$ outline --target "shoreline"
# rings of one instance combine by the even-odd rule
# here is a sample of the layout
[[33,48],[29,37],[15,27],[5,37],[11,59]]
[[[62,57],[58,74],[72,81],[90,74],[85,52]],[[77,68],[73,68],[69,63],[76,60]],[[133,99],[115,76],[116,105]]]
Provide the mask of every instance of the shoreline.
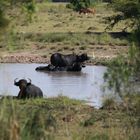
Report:
[[[0,63],[38,63],[42,64],[40,63],[49,64],[50,62],[50,57],[38,55],[30,55],[32,54],[28,55],[29,54],[23,55],[18,54],[14,55],[10,55],[0,56]],[[103,66],[108,64],[109,62],[115,58],[115,56],[111,57],[112,56],[108,57],[110,56],[105,56],[103,57],[96,57],[89,60],[84,63],[87,65],[103,65]]]

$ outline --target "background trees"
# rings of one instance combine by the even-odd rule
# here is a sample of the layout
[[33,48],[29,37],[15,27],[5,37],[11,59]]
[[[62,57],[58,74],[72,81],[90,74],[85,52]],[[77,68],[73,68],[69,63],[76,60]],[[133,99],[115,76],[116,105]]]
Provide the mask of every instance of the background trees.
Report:
[[131,78],[133,77],[135,82],[136,78],[139,82],[140,78],[139,74],[140,72],[140,37],[140,0],[115,0],[108,6],[112,8],[116,11],[116,14],[112,16],[106,18],[109,23],[109,24],[106,29],[111,29],[118,23],[122,21],[125,21],[126,24],[124,32],[125,31],[127,31],[127,28],[130,27],[131,29],[131,35],[129,39],[130,43],[129,51],[127,56],[122,56],[118,58],[114,61],[113,62],[109,68],[107,73],[105,75],[105,79],[109,80],[108,81],[108,84],[111,89],[111,87],[115,88],[115,92],[116,92],[120,93],[123,85],[124,88],[126,86],[128,90],[128,84],[130,80],[130,76]]
[[109,6],[115,10],[116,12],[116,14],[112,16],[107,18],[107,19],[109,22],[109,26],[106,28],[110,28],[109,29],[113,27],[119,22],[123,20],[127,21],[126,22],[125,26],[126,25],[125,29],[127,29],[129,27],[131,28],[133,33],[138,34],[134,37],[136,37],[134,41],[137,42],[137,41],[140,42],[140,39],[137,38],[137,35],[139,35],[140,29],[140,0],[114,0]]
[[87,8],[91,6],[92,3],[91,0],[70,0],[70,4],[68,4],[68,8],[69,7],[75,10],[76,11],[78,11],[83,8]]

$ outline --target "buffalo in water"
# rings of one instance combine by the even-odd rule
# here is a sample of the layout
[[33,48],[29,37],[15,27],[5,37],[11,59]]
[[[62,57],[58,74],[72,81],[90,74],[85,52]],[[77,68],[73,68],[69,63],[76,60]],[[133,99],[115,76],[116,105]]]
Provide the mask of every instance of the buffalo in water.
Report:
[[87,60],[89,60],[89,56],[88,58],[87,54],[84,53],[80,55],[77,55],[73,53],[73,54],[64,55],[60,53],[55,53],[54,55],[53,53],[50,59],[52,65],[56,67],[63,67],[72,66],[76,64],[77,65],[78,63],[78,65],[82,63]]
[[35,69],[38,71],[72,71],[74,72],[81,71],[83,67],[86,67],[83,64],[83,62],[90,59],[87,55],[87,54],[84,53],[80,55],[77,55],[73,53],[73,54],[64,55],[60,53],[56,53],[52,54],[52,55],[50,59],[51,64],[50,64],[46,66],[40,66]]
[[38,71],[71,71],[76,72],[81,71],[82,67],[85,67],[83,66],[79,63],[75,63],[71,66],[59,67],[54,66],[51,64],[50,64],[46,66],[40,66],[35,69]]
[[36,98],[43,97],[43,93],[40,88],[36,86],[31,83],[31,79],[27,79],[30,81],[24,80],[26,79],[21,79],[17,81],[17,77],[14,81],[14,85],[18,86],[20,90],[17,97],[19,99],[34,98]]

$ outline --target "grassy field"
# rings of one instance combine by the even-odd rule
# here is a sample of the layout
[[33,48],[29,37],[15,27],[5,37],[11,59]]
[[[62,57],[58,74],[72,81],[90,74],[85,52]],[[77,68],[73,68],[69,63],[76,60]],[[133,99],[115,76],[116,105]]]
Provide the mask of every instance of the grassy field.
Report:
[[[115,13],[110,9],[109,9],[105,3],[99,4],[96,5],[96,15],[90,14],[86,15],[77,13],[72,10],[67,8],[65,3],[42,3],[37,5],[37,10],[34,16],[32,23],[27,23],[26,18],[27,16],[19,11],[18,9],[13,9],[12,14],[9,13],[9,18],[13,19],[11,25],[9,34],[5,33],[1,42],[1,51],[0,55],[2,56],[16,54],[27,55],[27,56],[31,54],[41,56],[47,56],[47,59],[49,59],[51,54],[55,52],[60,52],[65,54],[70,53],[86,53],[91,56],[95,55],[98,58],[111,58],[116,56],[120,54],[126,54],[129,44],[129,37],[121,33],[125,23],[121,23],[116,26],[112,31],[105,32],[105,28],[107,27],[107,23],[104,22],[104,18]],[[8,36],[8,41],[6,40]]]
[[[103,107],[99,109],[95,109],[94,107],[86,105],[85,102],[80,101],[67,98],[67,97],[60,96],[56,98],[38,99],[23,100],[9,99],[0,99],[0,140],[140,140],[140,94],[137,95],[133,95],[125,96],[120,104],[116,103],[113,99],[106,99],[103,103]],[[8,29],[0,37],[0,62],[24,62],[38,62],[37,59],[39,56],[47,62],[49,59],[51,54],[55,52],[68,53],[88,53],[91,57],[94,54],[95,59],[89,63],[94,64],[96,57],[101,63],[101,59],[105,60],[105,58],[112,58],[120,54],[127,54],[129,43],[129,37],[121,33],[125,23],[119,23],[111,32],[104,32],[107,25],[103,20],[106,16],[114,14],[112,10],[107,8],[105,3],[96,5],[96,15],[89,14],[87,15],[77,13],[71,10],[66,8],[66,4],[62,3],[40,3],[34,16],[32,23],[28,23],[26,20],[26,16],[17,9],[12,9],[11,13],[8,14],[12,21]],[[10,60],[4,61],[6,56],[13,56],[8,59]],[[34,56],[34,61],[29,60],[33,58]],[[16,61],[12,60],[15,57]]]
[[6,99],[0,100],[0,136],[1,140],[119,140],[139,140],[140,134],[139,135],[140,125],[139,111],[140,107],[140,96],[138,95],[136,96],[131,96],[131,98],[125,97],[124,102],[119,105],[117,104],[111,99],[105,101],[102,109],[96,109],[90,106],[86,105],[81,101],[70,99],[66,97],[60,96],[56,98],[42,99],[22,100],[18,100]]

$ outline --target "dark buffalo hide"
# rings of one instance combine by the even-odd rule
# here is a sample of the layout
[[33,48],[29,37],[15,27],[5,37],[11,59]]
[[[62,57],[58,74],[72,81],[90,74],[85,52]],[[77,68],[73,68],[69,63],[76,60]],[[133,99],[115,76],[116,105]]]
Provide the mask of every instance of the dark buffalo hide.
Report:
[[67,66],[63,67],[65,66],[61,67],[57,67],[50,64],[46,66],[40,66],[35,69],[38,71],[73,71],[74,72],[83,70],[82,69],[82,67],[85,67],[79,63],[75,63],[71,66]]
[[18,81],[15,80],[14,83],[14,85],[19,86],[20,91],[19,92],[18,96],[16,97],[19,99],[32,98],[43,97],[43,93],[40,88],[32,84],[31,83],[31,79],[30,82],[26,82],[28,81],[24,79],[22,79]]
[[87,60],[89,60],[89,56],[88,58],[87,54],[83,54],[79,55],[73,54],[64,55],[59,53],[55,53],[54,55],[53,53],[50,59],[52,65],[57,67],[61,67],[72,66],[73,68],[73,64],[74,64],[78,65],[76,64],[81,63]]

